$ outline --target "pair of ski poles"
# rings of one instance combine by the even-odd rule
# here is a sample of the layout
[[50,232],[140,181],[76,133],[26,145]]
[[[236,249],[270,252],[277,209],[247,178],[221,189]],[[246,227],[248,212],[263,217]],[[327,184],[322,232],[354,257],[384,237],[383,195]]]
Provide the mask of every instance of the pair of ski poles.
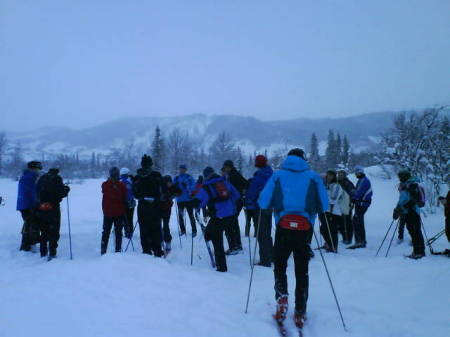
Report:
[[[339,314],[344,330],[347,331],[347,328],[345,323],[340,305],[330,275],[326,262],[321,249],[319,249],[320,254],[322,262],[324,266],[327,276],[334,298]],[[251,269],[250,278],[248,290],[245,310],[245,314],[248,314],[248,309],[251,290],[253,278],[254,270],[254,263],[251,263]],[[257,239],[255,243],[252,260],[255,261],[256,253],[258,243],[262,212],[260,208],[258,218]],[[319,241],[313,228],[313,235],[318,246],[319,245]]]

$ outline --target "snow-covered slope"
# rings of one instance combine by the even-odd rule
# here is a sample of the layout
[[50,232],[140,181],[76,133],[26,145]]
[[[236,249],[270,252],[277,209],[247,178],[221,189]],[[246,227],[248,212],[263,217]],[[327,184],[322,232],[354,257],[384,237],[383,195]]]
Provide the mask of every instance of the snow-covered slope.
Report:
[[[0,194],[7,199],[6,206],[0,208],[0,337],[44,336],[49,337],[126,337],[192,337],[266,337],[278,335],[270,315],[274,310],[273,274],[270,269],[256,267],[248,315],[244,314],[245,300],[250,273],[248,243],[244,238],[245,253],[228,258],[229,273],[221,274],[211,269],[201,236],[194,240],[194,265],[190,267],[190,240],[182,239],[182,249],[179,244],[175,219],[171,222],[174,249],[167,261],[140,254],[138,237],[133,241],[136,250],[121,254],[111,253],[100,257],[99,251],[102,222],[100,180],[87,180],[81,185],[73,185],[70,197],[70,205],[74,260],[69,260],[68,229],[66,217],[66,203],[62,204],[63,217],[58,258],[50,262],[40,258],[38,253],[18,252],[21,224],[20,215],[15,210],[16,182],[2,179],[0,183]],[[318,255],[310,263],[310,297],[308,311],[309,317],[305,331],[305,337],[449,337],[450,299],[448,295],[448,281],[450,277],[449,259],[439,256],[428,256],[418,261],[406,259],[402,256],[412,250],[408,243],[393,246],[388,257],[373,258],[391,220],[391,211],[397,195],[395,182],[373,178],[374,201],[366,220],[368,249],[352,251],[340,248],[338,255],[325,255],[349,331],[343,331],[322,263]],[[423,218],[429,234],[434,234],[443,229],[443,214]],[[288,272],[290,293],[295,294],[292,261]],[[443,238],[435,244],[436,249],[443,249],[448,245]],[[290,316],[292,313],[293,295],[291,295]],[[289,329],[294,329],[289,317]],[[110,252],[114,248],[110,239]]]

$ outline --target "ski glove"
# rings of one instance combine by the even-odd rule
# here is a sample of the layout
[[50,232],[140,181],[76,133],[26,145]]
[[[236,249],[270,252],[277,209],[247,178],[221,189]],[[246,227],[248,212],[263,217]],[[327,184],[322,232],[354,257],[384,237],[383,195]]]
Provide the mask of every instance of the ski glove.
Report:
[[400,210],[396,207],[393,211],[393,220],[397,220],[400,216]]

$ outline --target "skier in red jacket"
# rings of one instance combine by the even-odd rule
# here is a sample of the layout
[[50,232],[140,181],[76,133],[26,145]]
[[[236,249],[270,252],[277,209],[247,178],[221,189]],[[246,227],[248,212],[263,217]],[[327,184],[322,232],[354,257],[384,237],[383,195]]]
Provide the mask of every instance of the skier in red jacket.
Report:
[[103,228],[101,244],[101,254],[106,254],[110,233],[114,223],[115,239],[115,252],[121,252],[122,238],[122,229],[124,225],[124,216],[126,215],[127,205],[127,189],[124,183],[119,180],[120,172],[117,167],[112,167],[109,172],[110,178],[102,184],[102,194],[103,192],[102,207],[104,216],[103,223]]

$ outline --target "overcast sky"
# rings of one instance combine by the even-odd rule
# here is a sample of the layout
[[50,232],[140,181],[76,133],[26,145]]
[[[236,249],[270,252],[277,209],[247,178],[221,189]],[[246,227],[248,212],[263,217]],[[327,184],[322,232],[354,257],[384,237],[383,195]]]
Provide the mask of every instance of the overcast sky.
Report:
[[181,115],[194,113],[251,115],[263,119],[284,119],[300,117],[333,117],[379,111],[408,109],[450,103],[450,0],[364,0],[308,1],[218,0],[212,1],[190,0],[131,1],[95,0],[0,0],[0,129],[15,130],[51,125],[62,125],[81,128],[124,116],[161,115]]

